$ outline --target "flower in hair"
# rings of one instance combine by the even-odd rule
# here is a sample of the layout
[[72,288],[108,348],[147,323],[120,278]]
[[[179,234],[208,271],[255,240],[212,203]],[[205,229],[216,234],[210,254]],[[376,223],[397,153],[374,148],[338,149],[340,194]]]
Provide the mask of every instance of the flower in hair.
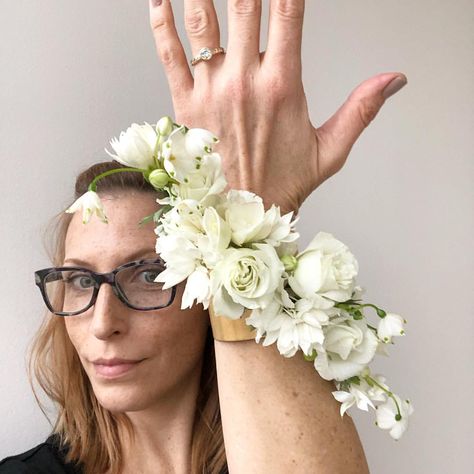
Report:
[[116,154],[112,154],[105,149],[106,153],[120,163],[126,166],[143,169],[154,167],[154,151],[157,140],[157,134],[154,128],[150,124],[139,125],[134,123],[125,132],[121,132],[119,139],[113,138],[110,143]]
[[[255,341],[265,346],[275,344],[283,357],[292,357],[300,350],[321,377],[335,383],[334,398],[341,403],[340,412],[342,417],[352,405],[362,410],[374,409],[378,427],[388,430],[393,439],[399,439],[408,426],[408,420],[414,411],[411,402],[396,395],[389,387],[384,376],[371,374],[370,365],[378,354],[388,356],[387,347],[394,337],[404,335],[405,318],[361,300],[365,290],[356,284],[359,263],[346,245],[327,232],[319,232],[303,250],[298,252],[299,233],[295,231],[296,220],[291,212],[282,216],[278,205],[265,209],[261,196],[245,190],[228,190],[220,156],[212,148],[219,140],[211,132],[174,123],[170,117],[163,117],[154,125],[133,125],[110,143],[117,154],[111,156],[127,167],[110,170],[94,178],[87,193],[80,197],[66,212],[83,209],[83,222],[87,223],[94,212],[103,222],[107,222],[96,188],[97,181],[110,174],[120,172],[139,172],[161,194],[156,200],[162,207],[154,214],[143,219],[155,222],[156,250],[167,266],[154,280],[163,283],[164,290],[185,281],[181,305],[182,310],[201,303],[206,310],[212,303],[215,312],[231,319],[239,319],[249,309],[245,323],[256,331]],[[369,321],[369,309],[375,313],[379,324]]]
[[68,213],[74,213],[79,210],[82,210],[83,214],[82,220],[85,225],[89,222],[92,215],[95,214],[105,223],[108,222],[102,203],[97,193],[90,190],[84,194],[77,199],[65,212]]

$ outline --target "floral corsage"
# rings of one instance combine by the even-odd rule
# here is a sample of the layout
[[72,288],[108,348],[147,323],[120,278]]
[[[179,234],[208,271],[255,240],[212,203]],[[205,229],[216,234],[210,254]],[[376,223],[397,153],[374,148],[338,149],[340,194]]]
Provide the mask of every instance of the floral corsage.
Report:
[[[87,223],[94,212],[102,221],[108,222],[96,190],[97,181],[111,172],[130,171],[142,172],[145,179],[162,195],[156,200],[160,205],[159,212],[142,220],[156,222],[156,250],[166,264],[166,269],[156,278],[168,288],[187,280],[181,303],[182,310],[200,302],[207,310],[211,302],[216,313],[235,319],[241,318],[245,310],[251,311],[245,322],[255,330],[255,341],[266,346],[275,343],[282,356],[291,357],[300,350],[323,379],[334,382],[337,389],[331,393],[341,404],[341,416],[353,405],[367,412],[369,406],[375,410],[376,425],[398,440],[407,428],[409,416],[414,412],[411,402],[392,392],[383,376],[371,374],[369,366],[376,354],[388,355],[386,348],[397,337],[404,335],[405,318],[360,300],[364,290],[355,284],[359,265],[348,247],[329,233],[319,232],[302,252],[297,251],[298,238],[292,213],[281,215],[279,207],[273,205],[265,211],[262,199],[252,192],[233,189],[226,191],[227,183],[221,168],[221,158],[212,148],[219,140],[210,131],[176,124],[168,117],[163,117],[155,124],[133,125],[110,142],[116,154],[107,153],[126,167],[106,172],[94,178],[87,193],[80,197],[66,212],[83,211],[83,222]],[[370,324],[366,312],[370,308],[375,312],[378,324]]]

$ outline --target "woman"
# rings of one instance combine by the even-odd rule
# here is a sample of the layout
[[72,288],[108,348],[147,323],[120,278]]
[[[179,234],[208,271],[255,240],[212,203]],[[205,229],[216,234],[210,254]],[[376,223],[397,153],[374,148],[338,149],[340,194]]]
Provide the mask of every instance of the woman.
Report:
[[[82,461],[84,472],[224,472],[226,463],[231,473],[265,472],[369,472],[363,451],[351,418],[339,416],[339,406],[332,396],[333,385],[317,376],[302,357],[282,358],[273,345],[265,348],[252,341],[230,342],[212,341],[207,315],[198,306],[186,311],[179,311],[180,295],[160,294],[160,303],[144,310],[133,291],[125,301],[119,299],[110,285],[102,285],[95,299],[69,309],[83,313],[65,317],[49,315],[33,349],[33,365],[49,396],[59,404],[59,417],[49,442],[3,463],[0,472],[25,472],[29,465],[55,461],[57,472],[68,472],[64,461]],[[221,140],[216,149],[222,156],[227,180],[232,188],[250,190],[262,196],[266,204],[278,204],[284,212],[297,211],[304,200],[316,187],[342,167],[355,140],[375,116],[386,99],[407,83],[403,75],[396,73],[379,74],[358,86],[335,115],[317,129],[311,125],[301,79],[301,41],[304,4],[303,0],[271,0],[268,50],[259,54],[260,1],[228,1],[229,36],[226,54],[214,54],[209,61],[197,56],[202,47],[220,45],[219,27],[212,0],[185,0],[185,24],[196,61],[194,78],[175,29],[170,1],[153,1],[150,5],[151,23],[160,57],[167,74],[177,122],[212,130]],[[111,222],[107,226],[95,221],[84,227],[78,216],[61,216],[54,265],[84,267],[87,278],[97,278],[93,272],[108,273],[129,262],[146,259],[148,267],[136,267],[145,272],[159,271],[159,262],[152,262],[155,236],[150,225],[139,228],[132,223],[153,212],[156,198],[137,178],[121,178],[121,184],[111,179],[98,189]],[[87,184],[109,164],[88,170],[77,181],[76,197],[84,192]],[[128,367],[104,368],[114,357],[135,361]]]

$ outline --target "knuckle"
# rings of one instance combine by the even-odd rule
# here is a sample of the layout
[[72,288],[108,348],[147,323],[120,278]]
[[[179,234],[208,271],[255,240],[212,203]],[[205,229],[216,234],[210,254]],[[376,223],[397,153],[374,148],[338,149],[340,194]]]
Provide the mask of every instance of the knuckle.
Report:
[[243,102],[250,98],[251,92],[251,84],[245,76],[235,74],[227,81],[226,80],[226,85],[224,95],[232,101]]
[[258,12],[260,8],[260,0],[231,0],[230,7],[232,12],[238,15],[250,15],[254,14]]
[[188,33],[194,37],[198,37],[202,35],[209,26],[209,16],[206,10],[202,8],[197,8],[187,11],[185,15],[185,26]]
[[278,0],[276,3],[276,13],[280,15],[280,16],[284,18],[295,19],[299,19],[303,18],[304,12],[304,2],[297,0]]
[[177,51],[173,48],[171,47],[163,46],[159,49],[159,53],[160,59],[163,65],[168,68],[176,64]]
[[160,34],[170,28],[170,23],[166,18],[157,16],[153,16],[150,20],[150,25],[153,32],[157,34]]
[[273,75],[268,78],[266,82],[266,88],[270,93],[270,98],[275,102],[280,102],[287,98],[290,92],[288,81],[286,81],[280,76]]
[[358,99],[358,104],[357,109],[359,117],[364,126],[366,127],[373,121],[377,114],[379,109],[378,105],[372,100],[366,97]]

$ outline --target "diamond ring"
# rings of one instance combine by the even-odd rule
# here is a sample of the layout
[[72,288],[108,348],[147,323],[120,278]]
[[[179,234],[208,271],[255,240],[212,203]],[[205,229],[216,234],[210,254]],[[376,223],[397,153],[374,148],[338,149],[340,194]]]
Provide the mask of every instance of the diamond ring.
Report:
[[203,61],[208,61],[216,54],[222,53],[225,54],[226,50],[222,47],[212,48],[206,47],[204,47],[200,49],[198,56],[195,57],[190,61],[192,66],[195,66],[198,62]]

